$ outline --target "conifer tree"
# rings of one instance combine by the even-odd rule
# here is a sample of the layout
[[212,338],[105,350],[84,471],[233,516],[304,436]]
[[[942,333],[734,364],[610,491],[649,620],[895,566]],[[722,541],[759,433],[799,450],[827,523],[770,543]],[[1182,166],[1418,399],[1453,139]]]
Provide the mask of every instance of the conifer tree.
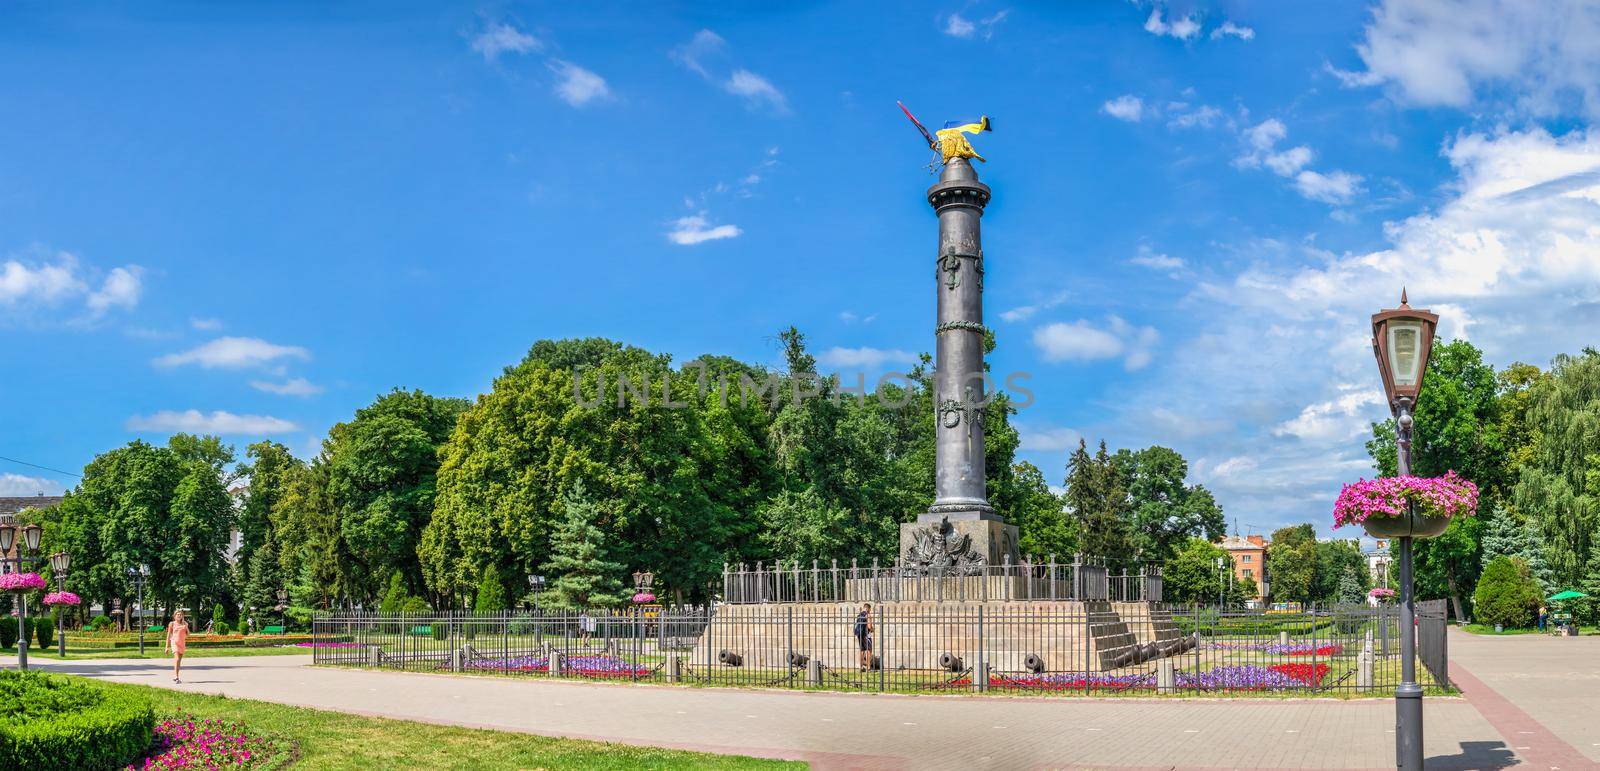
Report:
[[614,606],[624,602],[622,581],[618,577],[624,570],[623,565],[608,560],[605,547],[606,531],[600,527],[602,511],[589,497],[583,484],[579,479],[564,497],[565,515],[552,540],[553,553],[547,565],[557,576],[541,599],[542,603],[556,608],[573,609]]

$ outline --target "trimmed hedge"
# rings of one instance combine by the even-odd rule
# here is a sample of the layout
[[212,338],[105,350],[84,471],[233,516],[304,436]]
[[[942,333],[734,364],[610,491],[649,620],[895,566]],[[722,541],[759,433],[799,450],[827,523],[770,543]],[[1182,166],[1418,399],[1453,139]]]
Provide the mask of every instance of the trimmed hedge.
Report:
[[152,743],[155,715],[149,703],[134,692],[110,691],[77,678],[34,672],[7,671],[0,671],[0,755],[0,768],[18,771],[52,771],[56,769],[116,769],[142,758]]

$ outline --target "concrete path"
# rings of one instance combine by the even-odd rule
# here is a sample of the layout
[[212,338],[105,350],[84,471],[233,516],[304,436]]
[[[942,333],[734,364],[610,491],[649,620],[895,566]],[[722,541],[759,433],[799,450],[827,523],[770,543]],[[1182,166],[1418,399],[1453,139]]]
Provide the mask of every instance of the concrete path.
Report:
[[[107,679],[379,716],[560,736],[811,761],[821,768],[1393,768],[1393,708],[1391,700],[1171,700],[814,694],[773,691],[648,686],[310,668],[307,656],[196,659],[187,667],[184,685],[173,687],[165,662],[133,660],[40,661],[41,667]],[[1467,699],[1428,698],[1426,708],[1428,769],[1500,769],[1524,760],[1531,769],[1600,767],[1571,748],[1591,737],[1600,703],[1594,680],[1546,683],[1544,675],[1520,675],[1518,660],[1542,661],[1534,671],[1579,671],[1576,641],[1512,638],[1476,638],[1453,631],[1451,643],[1469,683]],[[1540,646],[1566,645],[1573,658]]]
[[1600,767],[1600,636],[1569,638],[1535,635],[1493,636],[1472,635],[1453,630],[1449,643],[1453,679],[1479,711],[1499,727],[1516,752],[1533,766]]

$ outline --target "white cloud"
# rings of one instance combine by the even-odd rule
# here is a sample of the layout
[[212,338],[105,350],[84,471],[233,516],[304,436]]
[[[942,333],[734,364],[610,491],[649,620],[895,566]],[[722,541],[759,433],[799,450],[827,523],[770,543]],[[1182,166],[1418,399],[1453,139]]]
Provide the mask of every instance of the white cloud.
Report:
[[0,311],[16,320],[33,319],[42,311],[68,308],[80,304],[84,312],[79,321],[92,321],[100,318],[113,308],[130,309],[135,308],[142,293],[141,268],[135,265],[116,267],[106,271],[97,288],[93,288],[99,271],[86,267],[71,253],[59,252],[52,258],[26,261],[19,257],[10,257],[0,264]]
[[1169,113],[1173,116],[1168,123],[1169,128],[1185,129],[1197,127],[1209,128],[1220,120],[1223,115],[1221,109],[1208,105],[1202,105],[1193,109],[1189,109],[1187,104],[1179,102],[1174,102],[1168,105]]
[[551,71],[559,77],[555,88],[556,94],[572,106],[581,107],[594,101],[609,98],[610,91],[604,78],[593,72],[577,65],[561,60],[553,60],[547,64]]
[[1042,301],[1037,303],[1021,306],[1000,313],[1001,320],[1012,323],[1023,321],[1041,311],[1048,310],[1062,304],[1071,296],[1069,292],[1063,290],[1058,292]]
[[206,413],[191,409],[184,411],[160,411],[148,416],[135,415],[126,421],[126,428],[131,431],[178,432],[224,435],[257,435],[286,433],[298,430],[298,426],[290,421],[270,416],[254,415],[240,415],[220,410]]
[[840,347],[833,347],[819,353],[816,358],[819,364],[830,367],[875,369],[890,363],[914,363],[919,358],[913,353],[899,349],[881,349],[869,347],[852,348]]
[[726,90],[745,99],[748,105],[754,108],[765,105],[778,113],[787,113],[789,109],[785,96],[767,79],[749,70],[737,69],[730,76],[724,86]]
[[538,39],[506,23],[493,23],[471,40],[471,48],[482,55],[486,61],[492,61],[503,53],[516,53],[520,54],[541,51],[544,45]]
[[6,472],[0,474],[0,496],[35,496],[41,493],[48,495],[59,494],[63,489],[63,484],[44,478]]
[[1201,31],[1201,25],[1197,18],[1191,15],[1173,19],[1169,22],[1163,20],[1162,9],[1158,7],[1152,10],[1144,25],[1145,30],[1158,36],[1168,36],[1182,40],[1188,40],[1196,37]]
[[980,36],[985,40],[991,39],[996,25],[1005,19],[1009,14],[1009,9],[1005,9],[976,22],[966,19],[958,13],[952,13],[947,18],[943,31],[946,35],[965,39],[969,39]]
[[957,13],[952,13],[948,18],[944,31],[946,35],[962,38],[972,38],[976,32],[976,24],[967,20]]
[[732,66],[726,41],[710,29],[702,29],[687,43],[670,51],[671,58],[709,82],[728,92],[744,99],[748,107],[755,109],[764,107],[777,114],[789,113],[788,101],[779,88],[766,78],[746,68]]
[[1033,341],[1043,358],[1048,362],[1083,361],[1123,358],[1125,368],[1130,371],[1141,369],[1152,361],[1152,348],[1160,337],[1153,327],[1136,327],[1115,316],[1110,316],[1106,328],[1099,327],[1085,320],[1070,323],[1060,322],[1044,325],[1034,330]]
[[1056,452],[1075,448],[1082,437],[1081,433],[1071,428],[1059,427],[1034,426],[1026,424],[1017,424],[1017,428],[1020,436],[1020,445],[1022,450],[1030,452]]
[[1276,149],[1279,142],[1287,137],[1287,128],[1278,119],[1269,119],[1241,132],[1247,150],[1233,161],[1240,168],[1256,168],[1265,167],[1279,176],[1292,179],[1297,192],[1309,199],[1335,205],[1347,204],[1362,191],[1363,176],[1339,170],[1320,172],[1304,168],[1314,159],[1314,152],[1307,146],[1298,146],[1282,151]]
[[1249,27],[1236,24],[1230,20],[1225,22],[1211,32],[1210,37],[1216,39],[1229,36],[1248,41],[1255,37],[1255,33],[1253,29]]
[[307,397],[323,392],[324,388],[312,383],[304,378],[292,378],[281,383],[277,382],[257,380],[250,381],[250,386],[258,390],[278,395],[289,396]]
[[161,367],[172,367],[195,364],[207,369],[239,369],[263,366],[282,359],[294,358],[303,360],[310,358],[310,352],[303,347],[278,345],[257,338],[235,337],[221,337],[187,351],[165,355],[154,360],[155,365]]
[[1130,94],[1120,96],[1106,102],[1102,105],[1101,112],[1123,121],[1136,122],[1141,121],[1144,106],[1141,98]]
[[1186,267],[1186,263],[1183,259],[1150,250],[1148,246],[1141,246],[1138,254],[1134,257],[1129,259],[1130,264],[1157,270],[1176,271],[1181,270]]
[[221,329],[223,325],[222,321],[216,318],[202,317],[191,317],[190,321],[190,325],[193,329],[203,331],[213,331]]
[[1382,401],[1376,387],[1370,383],[1362,385],[1344,385],[1339,388],[1344,392],[1334,399],[1308,405],[1295,417],[1280,424],[1272,432],[1278,436],[1291,436],[1324,443],[1355,440],[1368,432],[1368,407]]
[[877,317],[876,313],[863,317],[851,311],[846,310],[839,313],[839,319],[846,324],[853,324],[858,322],[864,324],[869,324],[875,321]]
[[1362,191],[1361,184],[1363,177],[1341,171],[1334,171],[1327,174],[1309,170],[1302,170],[1295,176],[1295,187],[1306,198],[1336,205],[1347,203],[1358,193]]
[[667,234],[668,240],[678,245],[692,245],[714,240],[734,238],[742,234],[742,230],[734,225],[728,224],[712,226],[703,214],[679,217]]
[[1600,118],[1600,6],[1587,0],[1552,0],[1546,3],[1523,0],[1462,0],[1446,3],[1429,0],[1381,0],[1356,50],[1366,69],[1350,73],[1328,66],[1346,87],[1385,85],[1390,96],[1401,104],[1469,108],[1481,102],[1539,116],[1575,114]]

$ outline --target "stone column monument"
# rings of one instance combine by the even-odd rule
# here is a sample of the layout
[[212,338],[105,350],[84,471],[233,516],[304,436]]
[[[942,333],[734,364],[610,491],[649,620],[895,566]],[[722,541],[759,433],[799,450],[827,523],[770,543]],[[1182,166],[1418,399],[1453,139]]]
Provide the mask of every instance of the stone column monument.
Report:
[[980,182],[967,156],[947,154],[939,180],[926,194],[940,221],[936,269],[937,318],[936,335],[936,501],[914,522],[901,525],[900,542],[901,571],[909,575],[941,574],[968,575],[980,573],[985,566],[1017,561],[1017,527],[1007,524],[988,501],[986,493],[984,423],[988,394],[985,384],[984,359],[986,328],[982,325],[984,261],[979,221],[990,198],[990,189]]

